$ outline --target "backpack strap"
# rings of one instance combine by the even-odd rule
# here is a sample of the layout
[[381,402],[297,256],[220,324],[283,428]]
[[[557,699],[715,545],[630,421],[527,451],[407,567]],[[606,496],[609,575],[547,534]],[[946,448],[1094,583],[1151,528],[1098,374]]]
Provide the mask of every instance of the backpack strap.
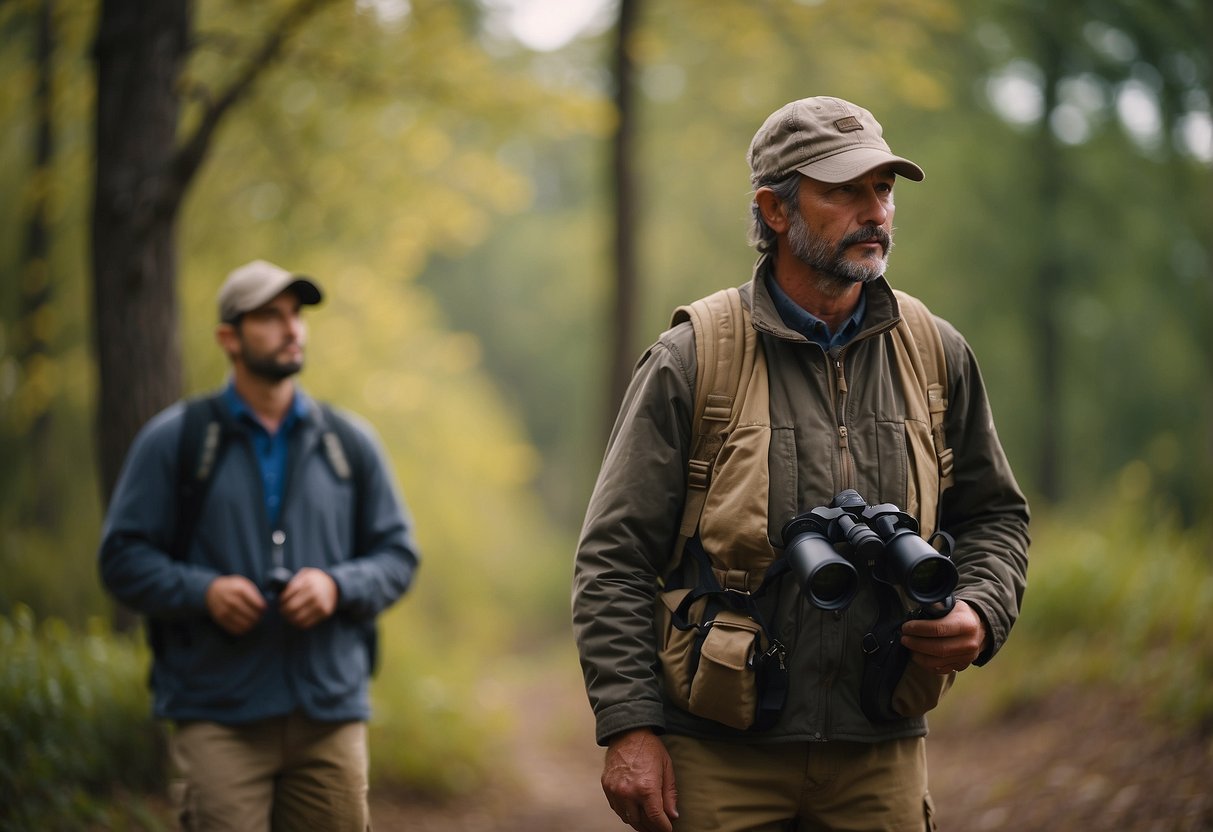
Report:
[[365,503],[365,496],[368,492],[367,481],[370,471],[370,466],[365,447],[347,418],[327,403],[319,403],[319,420],[322,442],[326,456],[335,474],[341,479],[350,480],[354,489],[355,531],[354,554],[362,554],[366,544],[365,520],[368,509]]
[[[888,334],[891,357],[902,382],[905,398],[907,433],[911,465],[905,510],[918,519],[922,536],[929,537],[937,530],[943,493],[953,484],[953,451],[947,447],[944,423],[947,407],[947,364],[935,319],[920,301],[895,289],[901,320]],[[922,429],[909,429],[912,422],[920,425]]]
[[203,503],[211,483],[211,475],[230,434],[221,400],[221,394],[212,394],[188,399],[185,403],[183,426],[178,445],[177,474],[177,510],[173,543],[169,553],[174,559],[183,560],[195,531]]
[[954,457],[952,449],[947,446],[943,423],[948,408],[947,387],[947,364],[940,334],[932,314],[920,300],[900,290],[894,290],[898,301],[901,315],[910,329],[927,381],[926,389],[932,436],[935,446],[939,470],[941,493],[954,483],[953,471]]
[[679,534],[671,562],[677,566],[687,541],[695,535],[705,504],[712,471],[737,405],[745,353],[754,349],[755,334],[738,288],[730,287],[674,310],[672,326],[690,320],[694,329],[697,364],[695,399],[686,497]]

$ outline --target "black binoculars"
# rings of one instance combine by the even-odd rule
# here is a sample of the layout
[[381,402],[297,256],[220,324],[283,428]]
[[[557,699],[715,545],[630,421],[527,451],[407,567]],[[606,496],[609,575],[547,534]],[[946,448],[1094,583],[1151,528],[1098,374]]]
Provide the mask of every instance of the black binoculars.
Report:
[[[900,590],[911,600],[924,608],[941,602],[950,608],[952,594],[958,582],[957,570],[950,558],[940,553],[919,535],[917,520],[892,504],[870,505],[854,490],[848,489],[835,496],[830,505],[814,508],[787,521],[782,531],[785,553],[805,595],[814,606],[825,611],[845,609],[857,593],[859,576],[855,564],[868,565],[873,579]],[[851,554],[849,558],[838,553],[839,545]]]
[[277,597],[282,592],[293,577],[294,573],[290,570],[283,567],[279,566],[271,569],[267,575],[263,587],[266,594],[271,598]]
[[286,539],[285,531],[279,530],[274,530],[271,535],[271,541],[273,545],[271,557],[273,565],[265,577],[263,591],[269,599],[275,598],[282,592],[293,577],[294,573],[283,565],[283,549]]

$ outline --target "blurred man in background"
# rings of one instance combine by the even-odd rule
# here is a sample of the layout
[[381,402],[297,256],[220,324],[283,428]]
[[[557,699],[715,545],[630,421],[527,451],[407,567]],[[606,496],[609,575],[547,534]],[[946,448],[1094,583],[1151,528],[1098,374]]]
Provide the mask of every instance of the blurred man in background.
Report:
[[106,517],[99,557],[103,583],[118,600],[146,616],[154,654],[151,681],[156,715],[174,722],[170,748],[180,779],[173,784],[184,830],[364,830],[369,828],[367,797],[369,682],[376,658],[376,616],[405,594],[418,563],[411,524],[377,439],[369,425],[310,399],[294,381],[304,364],[307,331],[301,308],[323,300],[317,282],[259,259],[234,270],[220,289],[217,341],[232,365],[230,381],[218,394],[173,405],[149,421],[131,447]]

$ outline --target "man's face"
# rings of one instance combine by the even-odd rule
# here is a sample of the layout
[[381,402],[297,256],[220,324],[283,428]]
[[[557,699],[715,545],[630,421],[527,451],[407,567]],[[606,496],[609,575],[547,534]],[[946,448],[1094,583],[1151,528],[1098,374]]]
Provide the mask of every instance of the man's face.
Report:
[[801,182],[798,206],[789,205],[787,240],[791,253],[818,273],[825,283],[834,285],[840,290],[852,284],[869,282],[884,274],[892,247],[892,224],[894,212],[893,191],[895,176],[891,169],[879,168],[853,181],[836,184],[822,182],[806,177]]
[[296,374],[303,369],[307,327],[300,314],[301,304],[294,292],[285,291],[266,304],[243,315],[234,327],[237,347],[231,359],[239,362],[251,374],[269,381],[280,381]]

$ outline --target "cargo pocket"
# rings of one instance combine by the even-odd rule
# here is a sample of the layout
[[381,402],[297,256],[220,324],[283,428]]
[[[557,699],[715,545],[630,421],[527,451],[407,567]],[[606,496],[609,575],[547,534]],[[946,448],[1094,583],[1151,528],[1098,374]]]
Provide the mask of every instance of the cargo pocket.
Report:
[[761,651],[762,629],[752,618],[724,609],[707,625],[700,651],[699,661],[690,684],[688,710],[694,714],[740,730],[746,730],[754,724],[758,702],[757,678],[753,665],[754,656]]

